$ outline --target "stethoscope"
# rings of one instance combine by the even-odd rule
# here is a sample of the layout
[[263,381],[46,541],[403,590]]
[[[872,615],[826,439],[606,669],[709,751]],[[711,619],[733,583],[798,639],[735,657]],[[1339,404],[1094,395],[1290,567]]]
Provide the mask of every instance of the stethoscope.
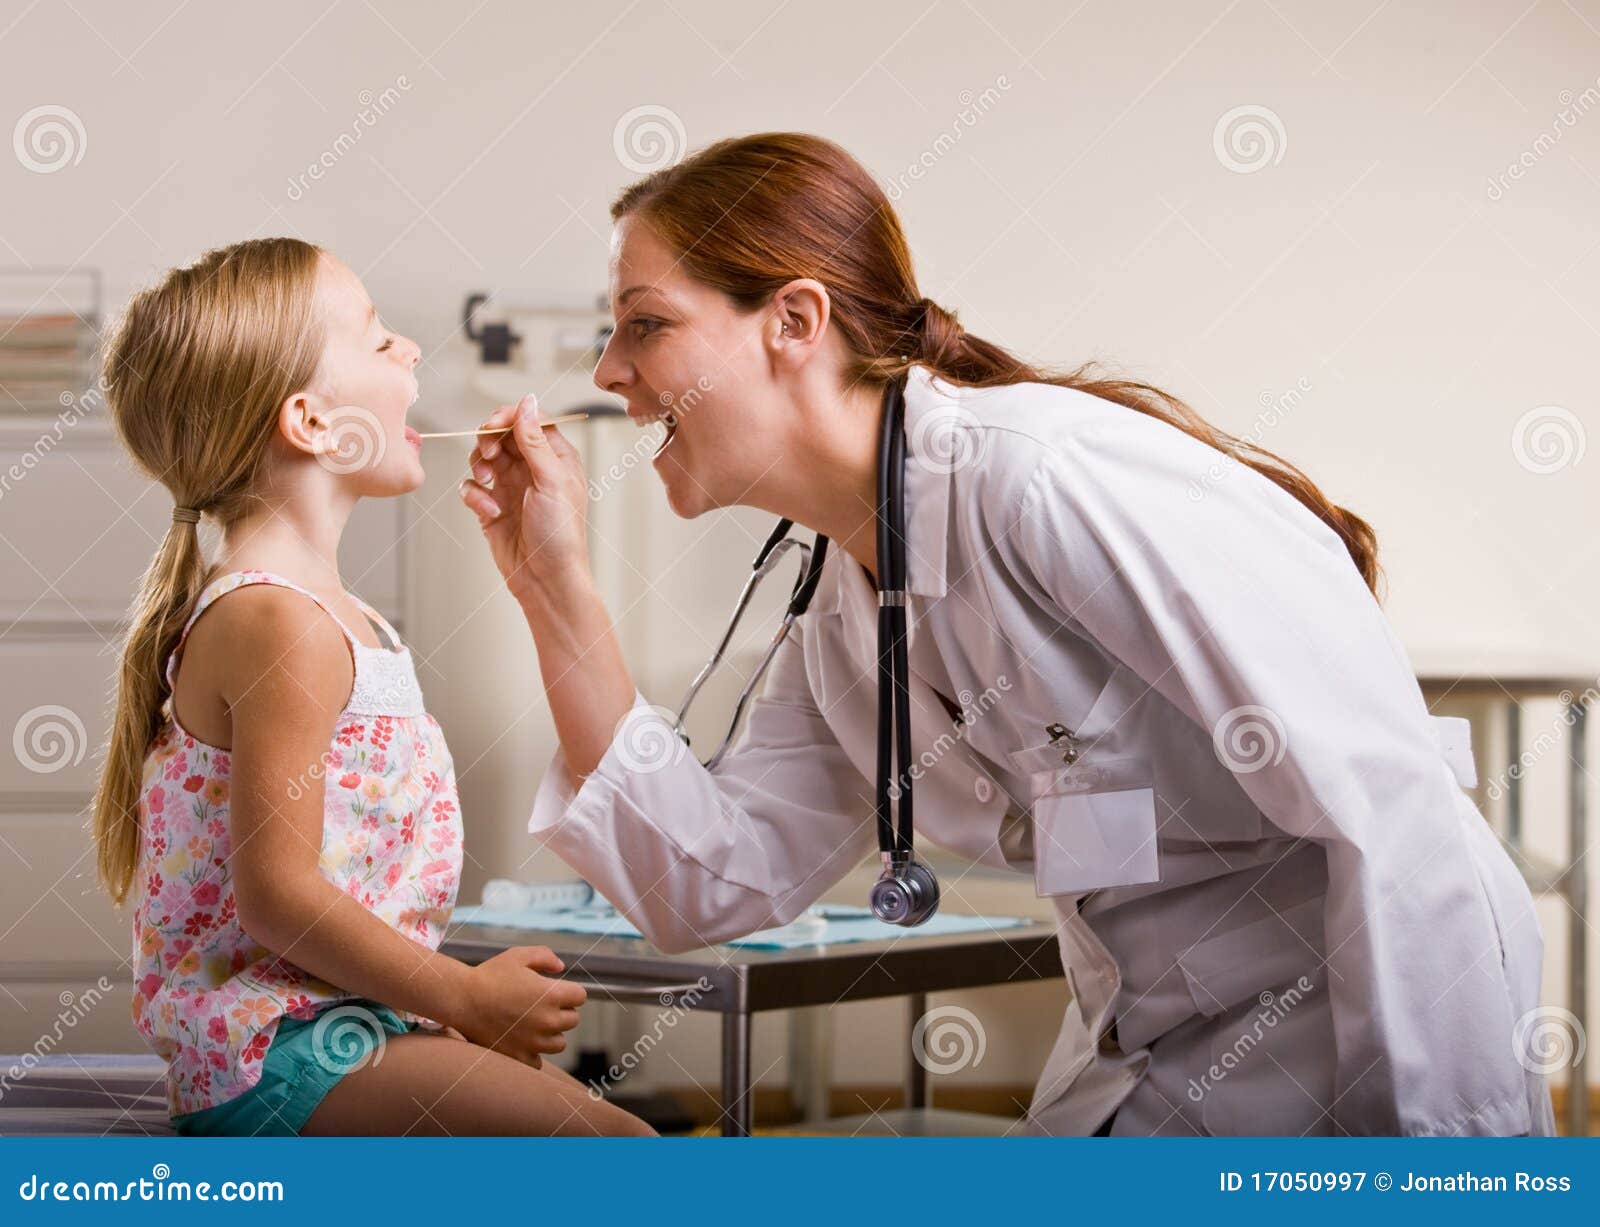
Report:
[[[883,868],[868,897],[872,913],[881,921],[907,927],[923,924],[937,911],[940,890],[933,870],[915,858],[913,843],[913,789],[906,605],[904,380],[897,380],[885,389],[877,468],[876,534],[879,581],[878,642],[878,709],[876,827]],[[807,610],[821,576],[829,541],[820,533],[810,547],[788,535],[793,521],[783,518],[761,548],[716,650],[691,684],[676,715],[675,728],[686,744],[690,741],[683,722],[694,698],[722,659],[755,592],[790,549],[798,550],[803,564],[780,625],[739,696],[725,736],[704,765],[713,770],[723,758],[739,728],[748,703],[794,623]]]

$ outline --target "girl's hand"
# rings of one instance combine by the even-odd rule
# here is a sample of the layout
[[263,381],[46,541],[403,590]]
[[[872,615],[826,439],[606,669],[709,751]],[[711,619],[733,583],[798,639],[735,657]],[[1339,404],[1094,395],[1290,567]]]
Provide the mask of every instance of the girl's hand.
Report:
[[578,1009],[586,999],[586,992],[580,985],[547,976],[564,970],[564,966],[548,947],[512,947],[470,970],[462,1016],[456,1019],[468,1040],[539,1068],[542,1054],[562,1053],[567,1045],[563,1034],[578,1024]]
[[473,476],[460,484],[462,500],[477,517],[496,563],[511,592],[521,600],[547,584],[559,584],[588,573],[586,530],[587,482],[578,453],[556,429],[541,426],[536,401],[531,393],[515,406],[502,406],[483,423],[483,428],[514,426],[506,435],[481,437],[468,459]]

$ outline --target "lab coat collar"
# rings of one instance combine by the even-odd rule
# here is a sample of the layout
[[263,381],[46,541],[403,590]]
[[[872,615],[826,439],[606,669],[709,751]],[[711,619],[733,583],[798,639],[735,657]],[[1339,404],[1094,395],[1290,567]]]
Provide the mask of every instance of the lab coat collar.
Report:
[[[907,459],[904,478],[907,526],[907,589],[913,595],[933,601],[945,595],[948,585],[947,569],[951,494],[954,477],[964,457],[975,454],[975,442],[958,433],[966,426],[977,426],[973,413],[961,405],[962,390],[940,379],[924,366],[913,366],[908,373],[905,400]],[[812,607],[819,612],[838,613],[846,567],[860,570],[855,561],[835,546],[831,552]]]

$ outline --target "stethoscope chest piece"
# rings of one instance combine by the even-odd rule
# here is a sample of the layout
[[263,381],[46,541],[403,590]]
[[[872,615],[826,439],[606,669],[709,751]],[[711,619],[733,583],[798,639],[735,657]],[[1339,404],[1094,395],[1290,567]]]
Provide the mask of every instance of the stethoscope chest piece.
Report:
[[936,877],[931,869],[919,861],[912,859],[894,864],[886,864],[878,880],[873,884],[869,896],[869,904],[874,917],[886,923],[907,927],[920,925],[932,917],[938,909],[939,889]]

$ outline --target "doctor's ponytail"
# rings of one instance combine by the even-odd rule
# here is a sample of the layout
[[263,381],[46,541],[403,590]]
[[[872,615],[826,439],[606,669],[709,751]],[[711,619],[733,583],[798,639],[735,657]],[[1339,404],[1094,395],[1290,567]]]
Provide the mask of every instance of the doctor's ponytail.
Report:
[[1149,384],[1100,373],[1092,361],[1066,372],[1046,371],[963,329],[955,315],[919,292],[906,239],[890,201],[867,170],[841,147],[820,137],[790,132],[724,139],[628,187],[612,205],[613,220],[637,213],[674,250],[691,277],[724,293],[746,311],[757,309],[794,278],[812,277],[828,288],[832,322],[856,359],[849,380],[879,386],[917,364],[958,385],[984,388],[1029,381],[1077,389],[1165,422],[1271,479],[1337,532],[1367,586],[1376,594],[1379,576],[1375,532],[1361,517],[1332,503],[1301,470],[1272,452],[1214,427],[1186,403]]

